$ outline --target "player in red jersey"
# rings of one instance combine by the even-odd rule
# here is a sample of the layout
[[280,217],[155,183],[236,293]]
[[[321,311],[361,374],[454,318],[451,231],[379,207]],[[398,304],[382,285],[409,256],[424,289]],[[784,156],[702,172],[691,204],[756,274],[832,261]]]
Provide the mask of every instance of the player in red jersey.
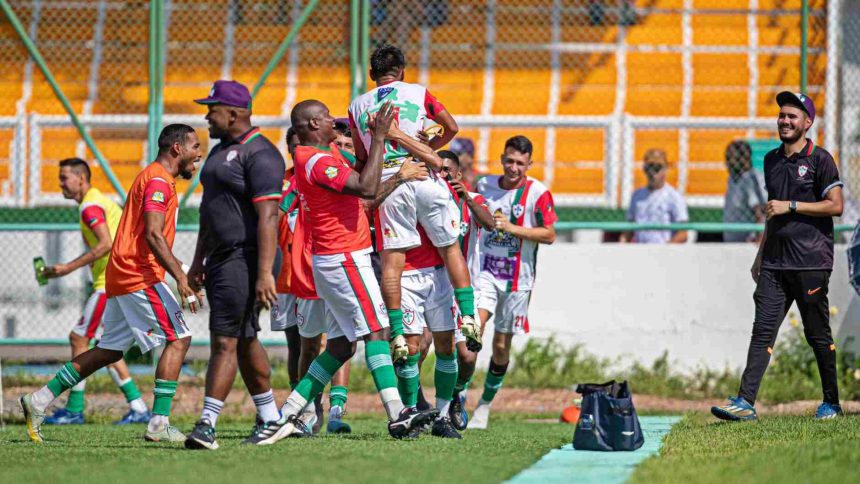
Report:
[[310,230],[313,275],[318,295],[325,300],[336,324],[327,328],[328,339],[326,349],[311,364],[307,372],[281,408],[282,418],[276,422],[269,422],[258,428],[252,437],[256,444],[271,444],[291,434],[297,426],[299,414],[327,385],[336,371],[354,355],[357,339],[365,340],[365,357],[389,419],[388,430],[393,438],[402,438],[431,423],[439,411],[420,412],[405,408],[398,393],[388,340],[388,318],[370,262],[371,243],[368,219],[361,200],[376,197],[380,182],[385,137],[394,118],[392,106],[387,103],[370,121],[374,133],[366,163],[361,173],[354,170],[333,144],[335,137],[334,120],[326,106],[319,101],[307,100],[296,105],[291,114],[291,121],[299,136],[301,144],[296,150],[296,179],[302,210]]

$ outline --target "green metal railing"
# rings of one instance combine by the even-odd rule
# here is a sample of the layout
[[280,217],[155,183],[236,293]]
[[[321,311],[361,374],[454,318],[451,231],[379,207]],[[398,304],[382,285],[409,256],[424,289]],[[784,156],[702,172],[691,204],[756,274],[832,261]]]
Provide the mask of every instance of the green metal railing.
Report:
[[802,0],[801,19],[801,36],[800,71],[800,92],[807,93],[808,71],[808,40],[809,18],[809,7],[808,0]]

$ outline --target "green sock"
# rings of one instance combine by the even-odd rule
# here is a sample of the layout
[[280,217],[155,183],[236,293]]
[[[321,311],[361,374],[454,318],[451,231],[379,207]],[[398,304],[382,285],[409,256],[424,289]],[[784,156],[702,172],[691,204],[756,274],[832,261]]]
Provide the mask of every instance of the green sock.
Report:
[[434,382],[436,390],[436,398],[449,401],[452,399],[458,373],[458,366],[456,350],[452,355],[446,355],[436,354],[436,360],[434,378]]
[[178,381],[165,380],[161,379],[155,379],[154,396],[154,401],[152,411],[152,413],[156,415],[169,416],[171,407],[172,400],[176,392]]
[[365,346],[365,353],[366,363],[370,371],[384,407],[387,415],[390,421],[395,420],[404,408],[397,389],[397,378],[394,371],[390,351],[389,344],[384,341],[368,341]]
[[84,409],[84,402],[85,390],[73,390],[69,393],[69,397],[65,408],[70,412],[78,413],[82,413]]
[[388,309],[387,311],[389,319],[389,325],[391,333],[392,338],[403,334],[403,314],[402,310],[398,308],[399,309]]
[[141,397],[141,393],[136,386],[133,380],[129,379],[129,381],[121,385],[120,388],[126,399],[128,403],[136,399]]
[[330,382],[333,376],[343,364],[327,351],[323,351],[311,364],[307,372],[294,389],[308,403],[317,397]]
[[491,360],[484,386],[484,390],[481,399],[486,402],[492,402],[497,393],[502,386],[504,377],[507,370],[507,364],[503,365],[498,365],[493,361]]
[[454,392],[459,393],[467,389],[473,377],[473,375],[465,379],[458,378],[454,387]]
[[48,382],[47,386],[48,386],[55,398],[65,391],[75,386],[82,379],[77,371],[71,362],[67,362],[56,374],[53,379]]
[[474,289],[471,287],[459,288],[454,289],[454,293],[456,301],[462,315],[467,316],[474,316],[475,312],[474,303]]
[[397,386],[400,397],[403,403],[407,407],[413,407],[417,405],[419,384],[420,383],[418,363],[420,357],[420,353],[408,356],[405,364],[399,366],[394,369],[397,377]]
[[348,391],[347,387],[343,386],[335,386],[333,385],[330,390],[329,400],[330,404],[330,407],[340,406],[341,408],[345,408],[348,396]]

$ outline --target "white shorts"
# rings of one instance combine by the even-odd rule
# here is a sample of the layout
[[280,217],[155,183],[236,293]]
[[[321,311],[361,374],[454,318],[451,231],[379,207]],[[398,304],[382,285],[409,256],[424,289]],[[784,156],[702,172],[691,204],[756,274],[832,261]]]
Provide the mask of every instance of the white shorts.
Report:
[[345,336],[351,343],[373,332],[380,331],[389,325],[387,313],[369,256],[371,248],[353,252],[330,255],[314,255],[312,260],[313,272],[317,293],[326,303],[327,308],[333,315],[338,327],[328,329],[329,338]]
[[334,316],[327,308],[326,303],[321,299],[307,299],[297,298],[297,318],[298,330],[301,337],[308,338],[312,338],[318,336],[323,333],[328,333],[328,338],[333,338],[344,336],[344,332],[340,329]]
[[90,295],[85,304],[83,314],[77,324],[72,328],[72,332],[80,336],[90,339],[96,338],[102,325],[103,315],[106,307],[107,299],[105,291],[102,289],[96,291]]
[[401,305],[403,313],[404,333],[409,335],[422,334],[425,327],[429,328],[431,332],[441,332],[455,330],[457,326],[455,316],[456,307],[452,305],[453,297],[453,288],[449,280],[446,270],[443,268],[427,269],[402,275],[401,280],[402,294]]
[[477,308],[489,311],[494,319],[495,331],[499,333],[512,334],[524,334],[529,333],[528,310],[531,294],[531,290],[508,292],[498,286],[490,273],[482,272],[480,281],[481,289],[481,295]]
[[276,302],[272,307],[270,313],[271,331],[283,331],[297,324],[296,315],[296,297],[291,294],[284,294],[278,293]]
[[411,181],[401,185],[383,201],[378,210],[379,227],[381,234],[383,249],[409,249],[420,245],[420,235],[417,228],[420,223],[434,247],[445,247],[458,241],[460,233],[459,211],[448,188],[432,177],[421,181]]
[[104,332],[97,346],[104,349],[126,352],[136,340],[143,354],[162,344],[191,336],[191,332],[185,321],[182,310],[166,283],[161,282],[145,289],[122,295],[108,298],[103,319]]

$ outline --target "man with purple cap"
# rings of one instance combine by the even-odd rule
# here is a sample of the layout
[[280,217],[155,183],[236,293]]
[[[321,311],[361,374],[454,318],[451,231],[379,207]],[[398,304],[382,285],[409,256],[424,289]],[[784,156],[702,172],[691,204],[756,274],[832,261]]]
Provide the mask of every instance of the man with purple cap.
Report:
[[205,285],[210,307],[211,354],[206,377],[205,398],[201,417],[185,442],[187,448],[217,450],[214,427],[236,375],[237,366],[257,408],[258,417],[264,422],[275,421],[281,417],[270,384],[270,366],[266,352],[257,338],[259,312],[262,307],[269,308],[277,302],[276,285],[272,272],[277,242],[278,207],[285,170],[285,161],[278,149],[251,124],[251,95],[245,86],[235,81],[221,80],[215,82],[207,97],[194,102],[208,106],[209,138],[221,140],[210,153],[201,172],[203,195],[200,207],[200,230],[194,259],[187,278],[197,287]]
[[823,391],[823,401],[816,411],[816,419],[831,419],[842,414],[838,394],[835,346],[829,324],[828,282],[833,266],[834,242],[834,216],[841,216],[843,209],[842,183],[835,162],[830,154],[805,136],[815,119],[815,106],[806,94],[785,91],[778,94],[776,101],[780,108],[777,126],[782,145],[766,154],[764,160],[764,170],[768,201],[765,208],[766,224],[757,256],[751,270],[753,279],[757,285],[754,294],[755,316],[746,367],[742,376],[739,394],[726,405],[712,408],[712,413],[722,420],[755,420],[757,416],[754,405],[761,381],[773,352],[779,327],[792,303],[796,303],[802,319],[806,339],[812,348],[817,362]]

